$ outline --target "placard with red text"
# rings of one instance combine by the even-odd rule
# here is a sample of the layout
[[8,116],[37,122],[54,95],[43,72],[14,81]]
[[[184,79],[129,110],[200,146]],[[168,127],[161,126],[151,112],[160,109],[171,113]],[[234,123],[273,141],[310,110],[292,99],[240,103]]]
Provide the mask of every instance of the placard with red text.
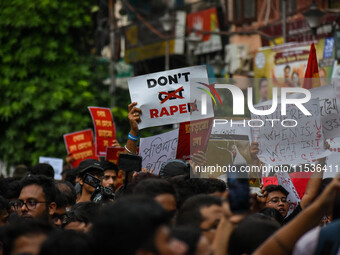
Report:
[[67,152],[76,160],[72,162],[72,167],[78,167],[79,163],[85,159],[91,158],[93,159],[97,159],[98,161],[98,158],[95,154],[95,147],[93,139],[93,133],[91,129],[88,129],[84,130],[71,133],[69,133],[64,135],[64,140],[66,147]]
[[110,109],[108,108],[96,107],[88,107],[89,111],[90,111],[93,122],[95,129],[96,152],[96,155],[100,157],[101,156],[105,156],[106,154],[106,148],[113,145],[113,142],[116,138],[115,126],[114,126],[112,114]]
[[137,106],[142,110],[141,121],[139,124],[139,129],[155,126],[158,126],[202,119],[209,118],[214,116],[210,90],[206,66],[201,66],[197,66],[171,70],[144,75],[130,78],[128,81],[131,102],[138,102]]

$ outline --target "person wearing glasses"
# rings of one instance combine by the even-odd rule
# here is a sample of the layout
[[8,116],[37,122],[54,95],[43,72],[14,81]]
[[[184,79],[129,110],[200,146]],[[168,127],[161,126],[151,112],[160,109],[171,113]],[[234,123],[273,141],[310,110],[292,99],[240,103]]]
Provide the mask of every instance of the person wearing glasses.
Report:
[[22,179],[21,184],[21,189],[19,197],[15,204],[16,209],[19,217],[24,218],[34,218],[43,220],[50,221],[51,217],[55,212],[56,208],[56,204],[55,200],[56,196],[56,189],[55,184],[53,179],[45,176],[39,175],[31,175]]
[[289,205],[287,199],[289,192],[281,186],[279,185],[269,185],[264,189],[267,193],[267,195],[265,205],[268,208],[273,208],[279,211],[282,216],[285,217],[287,216],[289,208]]

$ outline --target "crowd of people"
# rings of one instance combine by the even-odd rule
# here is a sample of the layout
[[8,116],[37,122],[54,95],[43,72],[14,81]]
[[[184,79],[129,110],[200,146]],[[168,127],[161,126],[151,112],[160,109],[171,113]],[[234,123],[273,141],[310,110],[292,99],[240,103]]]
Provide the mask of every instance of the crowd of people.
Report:
[[[64,254],[80,255],[92,254],[145,255],[190,254],[194,255],[259,254],[339,254],[340,208],[340,181],[338,177],[326,182],[322,180],[322,173],[317,173],[309,179],[304,195],[298,206],[288,215],[289,208],[288,191],[278,185],[260,186],[261,190],[260,194],[249,194],[249,210],[241,212],[231,211],[228,183],[216,178],[189,178],[193,172],[193,162],[176,159],[166,162],[162,167],[158,176],[148,171],[132,172],[122,171],[113,162],[84,159],[76,169],[64,169],[63,180],[54,180],[54,169],[46,163],[40,163],[13,177],[0,179],[0,254],[11,255]],[[130,134],[134,137],[138,137],[138,124],[142,112],[133,102],[129,107]],[[137,141],[128,139],[124,149],[126,153],[136,153]],[[250,148],[251,156],[256,160],[257,146],[254,142]]]

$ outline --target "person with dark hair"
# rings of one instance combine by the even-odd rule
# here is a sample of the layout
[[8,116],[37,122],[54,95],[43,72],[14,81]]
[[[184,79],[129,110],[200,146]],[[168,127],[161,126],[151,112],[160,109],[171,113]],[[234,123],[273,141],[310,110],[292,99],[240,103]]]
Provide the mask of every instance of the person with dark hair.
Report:
[[159,172],[159,175],[163,178],[170,178],[176,176],[184,175],[186,176],[190,176],[190,163],[184,160],[180,159],[173,159],[169,160],[163,164]]
[[76,201],[76,193],[74,187],[69,182],[65,181],[57,180],[56,183],[56,203],[57,207],[54,214],[52,216],[52,220],[54,225],[58,227],[62,227],[62,222],[66,212],[70,210],[75,203]]
[[0,242],[3,246],[3,255],[22,254],[38,255],[42,244],[50,233],[52,233],[54,229],[51,225],[46,222],[39,220],[33,219],[29,221],[20,220],[16,222],[6,225],[2,230],[0,236]]
[[69,230],[62,231],[56,231],[48,236],[47,240],[43,241],[39,255],[88,255],[95,254],[95,251],[91,250],[90,242],[89,238],[86,234]]
[[77,169],[63,169],[62,174],[62,180],[68,181],[70,183],[74,186],[76,183],[76,178],[78,173]]
[[39,163],[35,165],[29,170],[29,174],[32,175],[43,175],[49,177],[53,179],[54,177],[54,170],[52,166],[50,164],[46,163]]
[[263,209],[258,212],[262,214],[270,217],[281,225],[283,224],[284,218],[279,211],[273,208],[267,207]]
[[212,243],[214,239],[215,235],[215,231],[223,214],[222,207],[222,203],[219,197],[212,196],[205,194],[202,194],[191,197],[185,201],[182,207],[179,211],[177,215],[176,221],[177,225],[187,225],[195,227],[200,229],[207,238],[210,243]]
[[261,214],[257,213],[247,217],[242,220],[235,228],[231,234],[229,241],[228,254],[231,255],[252,254],[262,243],[276,231],[280,228],[280,224],[272,219],[271,217]]
[[92,225],[93,220],[95,219],[98,214],[98,212],[101,207],[102,206],[98,203],[88,201],[86,202],[82,202],[75,204],[69,212],[66,212],[65,216],[63,219],[63,228],[66,229],[70,229],[81,232],[88,232],[90,229]]
[[222,197],[223,194],[226,190],[227,189],[226,184],[225,182],[219,179],[215,178],[202,178],[195,180],[199,183],[200,189],[204,191],[204,193],[215,196]]
[[208,241],[205,236],[204,236],[200,230],[190,226],[177,226],[172,229],[172,236],[183,242],[188,246],[188,250],[186,254],[187,255],[200,255],[198,254],[207,255],[213,254],[213,251]]
[[55,185],[54,180],[43,175],[34,175],[23,178],[21,182],[21,190],[19,198],[14,206],[17,208],[17,212],[19,217],[26,218],[35,218],[42,219],[47,221],[55,213],[56,207],[56,189]]
[[286,217],[288,213],[289,207],[287,199],[288,194],[289,194],[282,186],[278,185],[269,185],[265,187],[265,192],[266,190],[267,194],[265,205],[267,207],[273,208],[279,211],[283,217]]
[[82,187],[80,198],[77,200],[77,204],[79,202],[86,202],[91,200],[91,196],[95,189],[96,188],[84,182],[87,173],[90,174],[100,180],[102,180],[104,171],[99,161],[95,159],[86,159],[79,163],[78,169],[80,180],[79,182]]
[[118,180],[117,178],[119,169],[118,169],[117,165],[109,161],[101,161],[100,164],[104,171],[104,174],[102,182],[102,186],[111,188],[111,189],[114,193],[118,184]]
[[22,165],[17,165],[14,170],[13,175],[14,178],[22,178],[26,176],[28,172],[28,167],[26,165],[20,164]]
[[0,226],[7,224],[8,220],[9,213],[10,207],[8,200],[3,197],[0,194]]
[[[270,185],[266,187],[260,185],[262,196],[257,196],[257,201],[264,204],[264,207],[270,207],[278,210],[284,218],[284,224],[288,223],[291,220],[304,209],[308,207],[318,195],[320,188],[322,184],[323,171],[314,171],[309,179],[306,187],[305,192],[300,201],[293,211],[293,212],[288,215],[289,202],[287,200],[288,193],[283,187],[276,185]],[[251,147],[250,153],[252,158],[256,161],[260,162],[257,155],[258,151],[259,153],[258,142],[252,142]],[[315,165],[322,170],[325,165],[326,157],[317,160]],[[329,149],[329,144],[325,141],[324,146],[325,149]]]
[[137,185],[134,189],[133,193],[136,194],[140,195],[144,195],[154,199],[156,201],[161,205],[162,205],[165,210],[175,213],[176,209],[176,200],[175,191],[171,183],[166,180],[162,179],[146,179],[137,184]]
[[114,248],[114,254],[125,255],[147,254],[151,255],[180,254],[185,254],[187,248],[185,244],[172,237],[168,226],[169,222],[169,217],[165,210],[155,201],[152,198],[132,196],[133,197],[125,197],[111,204],[107,204],[96,218],[93,224],[90,234],[94,241],[94,249],[98,255],[106,254]]

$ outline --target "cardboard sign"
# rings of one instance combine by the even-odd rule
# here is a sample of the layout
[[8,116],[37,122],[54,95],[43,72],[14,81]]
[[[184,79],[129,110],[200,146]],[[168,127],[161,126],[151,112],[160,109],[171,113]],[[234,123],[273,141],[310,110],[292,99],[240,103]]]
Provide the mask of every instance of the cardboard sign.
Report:
[[106,149],[108,146],[112,146],[113,142],[116,138],[115,126],[114,126],[112,114],[110,109],[108,108],[96,107],[88,107],[89,111],[90,111],[93,122],[95,129],[96,152],[96,154],[98,157],[107,155],[106,154]]
[[63,159],[57,158],[48,157],[44,157],[40,156],[39,159],[39,163],[45,163],[49,164],[53,167],[54,171],[54,179],[59,180],[63,179],[62,178],[61,174],[63,169]]
[[143,159],[142,163],[142,167],[147,169],[149,172],[152,168],[154,174],[158,174],[161,168],[164,163],[171,159],[175,159],[176,155],[178,139],[178,129],[164,133],[163,134],[140,139],[140,149],[139,154]]
[[[141,121],[139,124],[139,129],[155,126],[158,126],[196,120],[205,118],[209,118],[214,116],[212,104],[212,100],[206,100],[209,96],[210,92],[206,85],[209,85],[208,80],[207,71],[205,66],[196,66],[194,67],[182,68],[134,77],[128,80],[131,102],[138,102],[137,106],[142,110]],[[202,115],[202,102],[203,94],[206,101],[206,114]]]
[[[309,162],[325,156],[330,152],[324,150],[324,140],[322,132],[322,126],[320,116],[319,103],[317,99],[312,99],[303,105],[311,112],[312,116],[306,116],[294,105],[287,105],[287,114],[284,116],[281,115],[281,105],[278,105],[277,109],[270,115],[252,115],[253,120],[259,119],[265,124],[261,127],[258,121],[259,127],[252,127],[252,136],[254,140],[259,142],[259,149],[258,158],[263,162],[270,165],[293,164],[300,164]],[[261,110],[268,109],[272,106],[262,106]],[[282,121],[287,119],[291,119],[285,122],[285,126],[282,125]],[[276,119],[279,121],[265,121],[269,119]],[[292,120],[295,120],[295,124]]]
[[78,167],[79,163],[85,159],[91,158],[92,159],[99,159],[95,154],[95,147],[93,139],[93,134],[91,129],[86,129],[88,130],[84,130],[66,134],[64,136],[64,140],[66,147],[67,152],[68,154],[72,154],[72,157],[76,160],[72,162],[72,167],[74,168]]
[[200,120],[190,122],[186,122],[180,123],[178,140],[178,144],[176,158],[178,159],[182,159],[186,160],[190,159],[190,155],[201,151],[205,152],[206,150],[207,144],[209,140],[209,135],[211,131],[213,118],[208,119]]

